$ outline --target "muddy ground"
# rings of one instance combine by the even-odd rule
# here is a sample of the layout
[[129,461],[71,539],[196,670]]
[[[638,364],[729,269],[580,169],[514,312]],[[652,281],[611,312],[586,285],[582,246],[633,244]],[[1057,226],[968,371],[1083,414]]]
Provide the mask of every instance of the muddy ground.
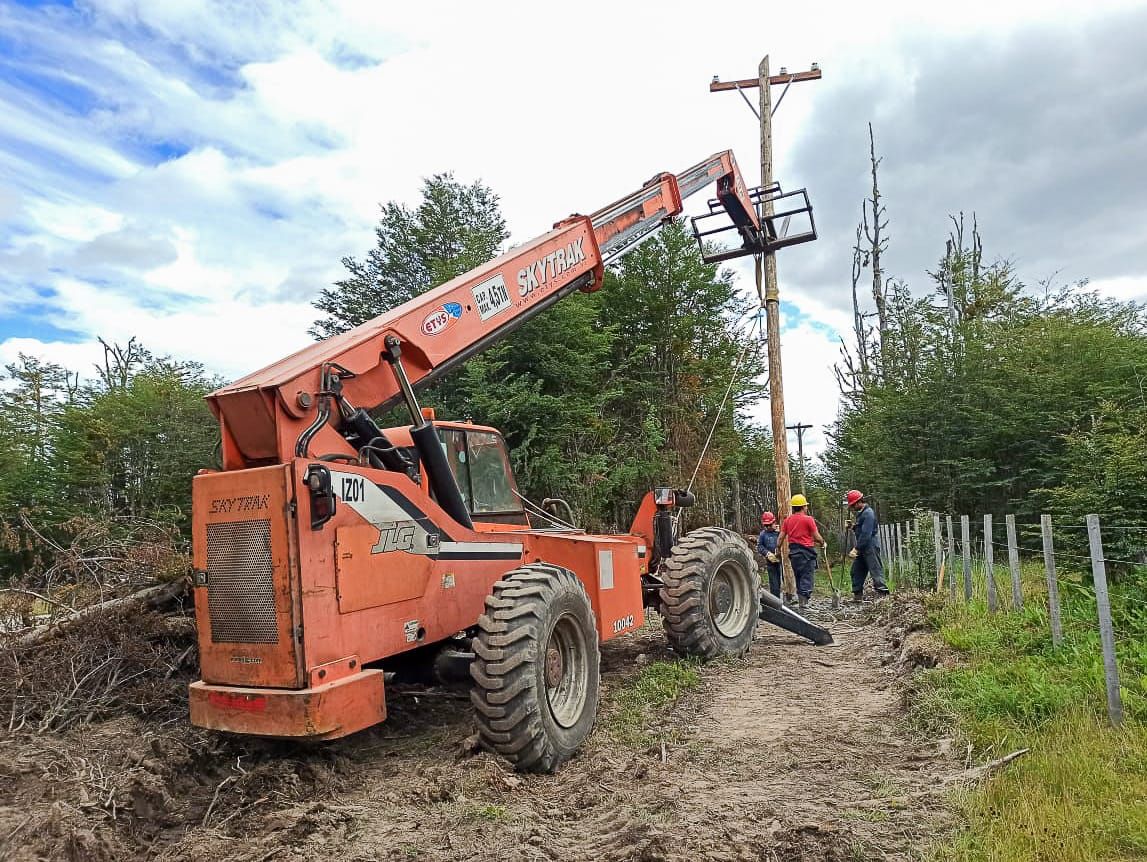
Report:
[[150,721],[127,715],[54,733],[0,735],[0,858],[11,860],[198,860],[248,862],[312,860],[828,860],[917,860],[955,823],[942,792],[963,769],[949,741],[914,734],[903,719],[903,681],[916,665],[935,661],[913,604],[906,603],[833,617],[825,604],[818,613],[835,630],[836,646],[818,648],[762,623],[748,657],[701,667],[700,682],[670,705],[618,716],[620,697],[657,660],[671,660],[655,616],[639,635],[608,644],[603,651],[604,692],[601,720],[584,752],[552,776],[518,776],[494,755],[473,750],[474,725],[463,690],[391,688],[388,723],[344,740],[312,746],[230,739],[197,731],[180,718]]

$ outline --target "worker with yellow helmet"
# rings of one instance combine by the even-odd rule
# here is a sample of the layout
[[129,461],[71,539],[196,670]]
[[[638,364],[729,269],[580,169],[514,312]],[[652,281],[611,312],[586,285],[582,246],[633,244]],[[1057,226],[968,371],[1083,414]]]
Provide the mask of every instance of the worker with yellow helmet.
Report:
[[808,502],[804,495],[799,494],[792,496],[790,504],[793,511],[782,523],[780,537],[778,543],[778,552],[782,552],[787,546],[790,561],[796,579],[800,609],[805,609],[813,591],[814,573],[817,567],[817,554],[815,549],[817,545],[825,547],[826,543],[819,531],[814,519],[805,512]]

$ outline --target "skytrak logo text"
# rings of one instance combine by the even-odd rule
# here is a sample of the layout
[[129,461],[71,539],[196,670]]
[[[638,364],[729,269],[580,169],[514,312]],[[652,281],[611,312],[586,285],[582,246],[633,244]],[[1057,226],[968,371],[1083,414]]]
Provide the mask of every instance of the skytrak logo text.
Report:
[[568,245],[538,259],[528,267],[520,269],[517,275],[517,281],[520,296],[524,297],[533,291],[545,286],[550,279],[565,272],[573,266],[585,260],[582,244],[584,237],[580,237]]

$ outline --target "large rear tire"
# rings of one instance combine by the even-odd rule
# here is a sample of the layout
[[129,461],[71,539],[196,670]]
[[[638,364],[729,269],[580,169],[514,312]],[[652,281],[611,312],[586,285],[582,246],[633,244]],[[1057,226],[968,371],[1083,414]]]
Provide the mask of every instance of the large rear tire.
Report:
[[539,563],[522,566],[497,581],[485,602],[487,612],[479,618],[471,675],[475,683],[470,692],[483,744],[507,758],[519,771],[550,772],[574,754],[588,736],[595,722],[599,697],[600,653],[594,615],[583,585],[571,571],[557,566]]
[[709,660],[722,656],[740,655],[746,652],[751,644],[760,611],[759,576],[751,553],[744,540],[733,531],[708,526],[691,532],[679,541],[658,569],[658,575],[666,585],[660,590],[660,609],[670,647],[677,653]]

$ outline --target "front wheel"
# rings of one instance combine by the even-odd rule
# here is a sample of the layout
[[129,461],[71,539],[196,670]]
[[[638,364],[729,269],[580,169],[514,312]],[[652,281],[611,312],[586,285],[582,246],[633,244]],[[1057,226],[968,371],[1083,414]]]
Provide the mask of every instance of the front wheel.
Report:
[[550,772],[576,752],[592,730],[598,706],[600,677],[600,654],[593,610],[583,585],[571,571],[557,566],[541,563],[522,566],[495,583],[478,624],[479,631],[473,642],[475,658],[471,665],[472,687],[471,699],[476,711],[480,736],[485,746],[505,756],[519,771]]
[[660,610],[670,646],[679,654],[708,660],[727,655],[741,655],[749,649],[759,616],[759,577],[751,552],[739,535],[727,529],[708,527],[690,532],[679,541],[658,569],[658,575],[665,585],[660,591]]

